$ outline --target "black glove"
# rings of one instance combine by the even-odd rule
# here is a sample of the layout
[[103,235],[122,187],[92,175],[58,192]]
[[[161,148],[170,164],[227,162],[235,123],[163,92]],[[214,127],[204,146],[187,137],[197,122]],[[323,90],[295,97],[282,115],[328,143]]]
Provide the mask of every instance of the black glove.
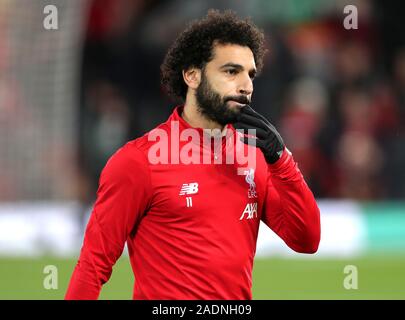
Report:
[[271,164],[275,163],[282,155],[285,145],[280,135],[272,124],[263,116],[255,111],[248,105],[247,105],[241,109],[237,122],[233,124],[236,129],[256,129],[256,138],[243,137],[241,140],[245,143],[251,145],[255,145],[261,149],[267,162]]

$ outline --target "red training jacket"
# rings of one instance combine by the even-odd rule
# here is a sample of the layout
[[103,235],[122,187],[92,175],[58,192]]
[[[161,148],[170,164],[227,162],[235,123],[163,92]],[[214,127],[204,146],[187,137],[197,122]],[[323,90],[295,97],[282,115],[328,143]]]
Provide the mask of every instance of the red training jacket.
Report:
[[[255,166],[246,168],[245,175],[238,174],[238,168],[244,168],[240,163],[226,164],[224,159],[227,154],[237,152],[236,140],[242,136],[231,125],[227,126],[226,135],[221,138],[220,153],[214,153],[212,144],[207,148],[203,142],[191,143],[181,138],[183,131],[192,128],[180,116],[182,109],[179,105],[167,121],[143,136],[127,143],[112,156],[101,173],[96,201],[87,227],[79,259],[72,275],[65,299],[97,299],[103,284],[109,280],[113,266],[122,253],[126,242],[135,279],[133,299],[252,299],[252,270],[260,219],[273,230],[293,250],[303,253],[313,253],[317,251],[320,239],[320,213],[312,193],[305,182],[290,152],[286,149],[280,159],[274,164],[267,164],[260,149],[241,143],[244,152],[253,151],[256,157]],[[188,164],[176,160],[178,154],[158,149],[159,144],[165,146],[189,147],[181,152],[200,157],[209,155],[212,163]],[[157,132],[168,134],[169,140],[154,138]],[[202,129],[195,129],[202,141],[205,134]],[[170,163],[156,163],[156,159],[167,159]],[[180,139],[174,132],[178,125]],[[222,163],[214,163],[222,155]],[[170,134],[174,134],[174,140],[170,140]]]

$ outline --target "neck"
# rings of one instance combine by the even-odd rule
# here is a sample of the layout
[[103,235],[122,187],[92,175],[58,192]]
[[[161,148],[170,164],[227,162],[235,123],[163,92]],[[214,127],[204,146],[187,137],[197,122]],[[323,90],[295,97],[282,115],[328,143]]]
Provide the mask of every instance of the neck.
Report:
[[216,122],[206,118],[198,109],[197,104],[194,97],[191,97],[188,93],[187,97],[181,117],[192,127],[197,128],[209,129],[211,130],[215,129],[219,129],[223,132],[224,126]]

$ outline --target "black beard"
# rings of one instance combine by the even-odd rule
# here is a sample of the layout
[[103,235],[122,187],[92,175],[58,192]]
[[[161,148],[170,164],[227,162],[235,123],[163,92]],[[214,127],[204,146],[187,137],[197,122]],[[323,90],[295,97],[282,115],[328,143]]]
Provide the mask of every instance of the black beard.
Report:
[[237,121],[240,110],[238,109],[233,110],[226,105],[227,101],[233,100],[242,103],[247,104],[250,102],[246,96],[242,96],[232,97],[230,96],[222,98],[218,93],[213,90],[208,81],[203,71],[202,75],[201,82],[196,91],[196,96],[197,106],[199,111],[202,115],[208,119],[218,123],[223,126],[230,123],[234,123]]

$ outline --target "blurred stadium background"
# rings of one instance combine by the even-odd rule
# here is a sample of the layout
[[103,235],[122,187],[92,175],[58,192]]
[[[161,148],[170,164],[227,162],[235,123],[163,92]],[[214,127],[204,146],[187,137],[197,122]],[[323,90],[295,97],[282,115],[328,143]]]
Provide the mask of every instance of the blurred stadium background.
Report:
[[[83,232],[94,198],[100,171],[111,154],[126,141],[137,137],[167,118],[175,104],[166,97],[159,83],[159,68],[169,44],[190,20],[205,15],[209,8],[232,9],[242,16],[250,16],[266,33],[269,49],[263,73],[255,82],[254,106],[276,124],[304,174],[320,205],[322,218],[322,239],[318,254],[307,256],[293,253],[265,227],[261,227],[254,269],[254,299],[405,299],[405,34],[403,30],[404,12],[399,1],[248,0],[85,0],[0,0],[0,299],[59,299],[63,297],[82,242]],[[102,292],[102,299],[131,299],[133,277],[125,253],[115,267],[112,277]],[[358,30],[345,30],[343,8],[348,4],[355,5],[358,11]],[[45,5],[55,5],[58,11],[58,30],[46,30],[43,26]],[[58,290],[46,290],[43,285],[46,265],[55,265],[58,269]],[[343,286],[348,264],[358,268],[358,289],[348,290]]]

